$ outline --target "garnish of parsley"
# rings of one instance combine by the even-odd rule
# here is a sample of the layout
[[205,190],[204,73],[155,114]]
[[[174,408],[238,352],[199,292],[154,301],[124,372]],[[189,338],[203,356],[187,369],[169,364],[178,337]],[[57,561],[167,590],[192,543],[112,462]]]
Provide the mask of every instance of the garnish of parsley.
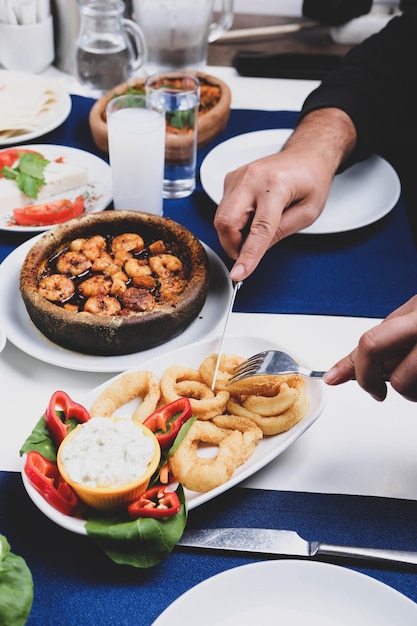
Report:
[[5,178],[14,180],[19,189],[27,196],[36,200],[38,196],[40,188],[45,185],[46,181],[44,175],[44,170],[50,161],[46,160],[41,154],[30,152],[19,153],[19,160],[17,165],[13,167],[5,166],[2,170],[2,174]]

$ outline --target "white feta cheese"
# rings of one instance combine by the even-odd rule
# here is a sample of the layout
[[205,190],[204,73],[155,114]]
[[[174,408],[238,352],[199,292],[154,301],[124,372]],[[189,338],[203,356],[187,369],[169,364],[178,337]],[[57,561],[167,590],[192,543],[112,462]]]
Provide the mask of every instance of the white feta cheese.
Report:
[[71,439],[63,445],[61,452],[61,460],[69,478],[75,482],[89,486],[100,487],[117,487],[140,478],[146,470],[154,454],[154,442],[144,434],[140,427],[128,419],[115,420],[102,417],[94,417],[82,425]]
[[26,205],[40,203],[52,197],[80,187],[85,187],[88,183],[88,172],[86,168],[75,165],[58,162],[51,162],[45,167],[44,174],[46,183],[40,189],[36,200],[27,196],[20,191],[14,180],[4,178],[0,178],[0,212],[4,214],[10,213],[14,209]]

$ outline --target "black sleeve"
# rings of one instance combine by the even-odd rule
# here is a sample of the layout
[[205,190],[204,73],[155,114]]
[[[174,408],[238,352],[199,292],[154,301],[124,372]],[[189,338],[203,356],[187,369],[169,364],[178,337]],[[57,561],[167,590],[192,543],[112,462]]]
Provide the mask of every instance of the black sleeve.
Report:
[[328,75],[316,90],[308,96],[302,108],[301,117],[313,110],[324,107],[337,107],[345,111],[351,118],[356,128],[358,139],[355,150],[346,166],[365,158],[374,153],[385,154],[389,153],[390,148],[408,150],[417,145],[417,119],[414,93],[417,80],[417,8],[413,7],[390,21],[384,29],[353,48],[345,57],[339,67]]

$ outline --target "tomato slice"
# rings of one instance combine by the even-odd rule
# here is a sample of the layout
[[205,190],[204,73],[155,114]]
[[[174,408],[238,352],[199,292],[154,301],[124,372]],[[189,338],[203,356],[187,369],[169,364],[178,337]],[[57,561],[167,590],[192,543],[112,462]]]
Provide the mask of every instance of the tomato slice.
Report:
[[33,226],[37,225],[42,226],[62,223],[78,216],[82,214],[84,210],[84,198],[81,194],[73,201],[66,199],[62,199],[41,204],[28,205],[14,209],[13,212],[14,219],[17,225],[26,226]]
[[36,153],[36,151],[25,149],[13,148],[8,149],[0,151],[0,179],[2,176],[2,171],[3,167],[12,167],[19,158],[20,153],[28,153],[26,152]]

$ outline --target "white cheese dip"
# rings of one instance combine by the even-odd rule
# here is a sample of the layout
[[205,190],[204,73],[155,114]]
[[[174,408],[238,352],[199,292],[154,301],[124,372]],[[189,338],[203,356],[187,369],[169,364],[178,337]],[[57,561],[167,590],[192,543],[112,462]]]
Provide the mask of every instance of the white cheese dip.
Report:
[[142,429],[130,420],[126,419],[115,420],[102,417],[94,417],[79,427],[73,437],[63,445],[60,453],[63,465],[70,479],[75,482],[94,487],[118,487],[140,478],[147,468],[154,454],[154,442],[143,433]]

